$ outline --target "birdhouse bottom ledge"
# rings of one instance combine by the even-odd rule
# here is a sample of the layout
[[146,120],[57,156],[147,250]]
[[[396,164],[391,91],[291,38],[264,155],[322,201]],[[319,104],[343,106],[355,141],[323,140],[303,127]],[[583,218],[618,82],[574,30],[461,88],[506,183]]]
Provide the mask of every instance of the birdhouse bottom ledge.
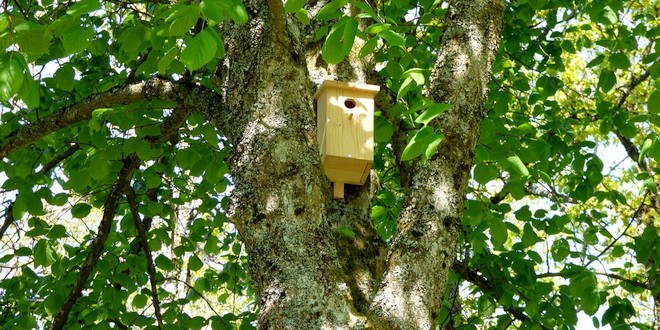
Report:
[[369,171],[371,169],[372,161],[364,159],[357,159],[345,157],[329,156],[324,157],[324,169],[329,181],[331,181],[333,185],[333,198],[338,199],[344,199],[344,184],[363,185],[368,177]]

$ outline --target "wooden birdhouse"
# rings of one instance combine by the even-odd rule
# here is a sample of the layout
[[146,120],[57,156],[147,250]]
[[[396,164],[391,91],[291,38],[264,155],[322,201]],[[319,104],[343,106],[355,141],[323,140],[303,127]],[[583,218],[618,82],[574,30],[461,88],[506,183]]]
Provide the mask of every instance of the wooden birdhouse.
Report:
[[317,136],[320,146],[320,152],[325,172],[334,187],[333,192],[334,199],[344,199],[344,184],[363,185],[370,171],[373,161],[374,127],[374,97],[380,91],[380,86],[325,80],[315,95],[318,109],[317,116]]

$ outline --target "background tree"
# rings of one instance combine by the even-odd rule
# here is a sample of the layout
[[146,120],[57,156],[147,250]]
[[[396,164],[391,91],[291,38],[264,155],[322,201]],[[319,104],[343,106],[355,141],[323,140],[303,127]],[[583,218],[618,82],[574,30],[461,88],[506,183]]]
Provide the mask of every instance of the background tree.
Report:
[[[595,327],[654,329],[660,321],[658,212],[660,79],[659,6],[653,1],[395,1],[209,0],[184,2],[98,1],[63,2],[7,0],[0,4],[0,101],[3,105],[0,130],[3,217],[0,228],[0,323],[5,328],[241,328],[421,329],[438,328],[575,328],[579,315],[590,316]],[[318,155],[313,94],[324,79],[372,83],[383,87],[376,99],[376,153],[369,185],[347,188],[345,200],[333,200]]]

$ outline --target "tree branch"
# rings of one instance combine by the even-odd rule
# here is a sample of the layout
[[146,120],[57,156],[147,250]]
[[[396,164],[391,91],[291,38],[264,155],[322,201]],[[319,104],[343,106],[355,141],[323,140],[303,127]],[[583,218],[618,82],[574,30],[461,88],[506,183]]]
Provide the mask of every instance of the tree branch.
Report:
[[[594,272],[594,274],[599,276],[603,276],[621,281],[632,285],[636,287],[642,288],[647,290],[651,290],[653,289],[650,284],[637,281],[615,274],[603,273],[598,272]],[[560,277],[565,278],[564,274],[558,273],[546,273],[542,274],[538,274],[536,278],[541,278]]]
[[[470,269],[466,262],[461,262],[457,260],[453,263],[452,270],[463,279],[480,288],[484,292],[493,296],[496,300],[500,300],[501,296],[497,290],[495,290],[495,285],[476,271],[472,269]],[[522,322],[533,322],[521,309],[511,306],[502,306],[502,308],[516,319]],[[550,329],[543,325],[539,324],[544,329]]]
[[33,143],[49,134],[81,121],[91,118],[93,111],[100,108],[107,108],[119,105],[126,105],[142,100],[153,100],[157,99],[176,102],[181,108],[187,108],[191,111],[201,113],[215,126],[230,138],[235,137],[237,133],[231,134],[237,130],[231,126],[232,120],[220,96],[213,91],[201,86],[191,86],[173,82],[158,78],[151,79],[132,84],[118,86],[107,92],[94,95],[73,105],[59,109],[52,114],[31,124],[23,126],[4,137],[0,138],[0,159],[25,146]]
[[160,309],[160,304],[158,296],[158,289],[156,279],[156,272],[151,251],[148,242],[145,229],[140,217],[135,199],[135,191],[130,187],[127,188],[126,195],[127,199],[134,221],[142,247],[144,250],[147,263],[147,267],[151,288],[153,306],[159,329],[162,329],[163,325],[162,316]]
[[500,0],[473,1],[450,1],[445,23],[446,29],[442,37],[440,49],[432,75],[429,94],[435,102],[452,104],[452,109],[443,113],[440,119],[433,122],[433,128],[445,135],[436,153],[428,162],[417,161],[413,166],[412,177],[405,203],[397,224],[397,232],[393,239],[385,273],[371,307],[372,313],[381,318],[374,321],[374,328],[411,329],[430,329],[435,327],[435,321],[443,299],[461,228],[470,170],[474,162],[475,148],[482,120],[486,114],[485,103],[492,63],[500,41],[504,6]]
[[153,99],[157,98],[170,100],[173,95],[173,83],[160,79],[154,78],[149,80],[133,84],[119,86],[107,92],[91,96],[85,100],[70,106],[59,109],[50,115],[29,125],[25,125],[14,131],[7,136],[3,138],[0,144],[0,159],[23,147],[30,144],[47,135],[77,122],[91,118],[93,111],[100,108],[108,108],[117,105],[123,105],[128,104],[145,99]]
[[37,173],[44,174],[49,172],[62,161],[71,156],[80,149],[80,145],[77,143],[71,145],[64,151],[56,156],[45,164],[44,164],[42,169]]
[[55,317],[50,329],[63,329],[68,319],[68,316],[76,301],[80,296],[85,285],[104,249],[104,245],[110,232],[119,201],[124,191],[129,188],[129,183],[135,170],[139,167],[140,163],[139,159],[134,153],[124,160],[124,165],[122,169],[119,173],[118,180],[114,185],[104,204],[104,211],[102,219],[99,225],[98,232],[90,247],[91,250],[80,270],[79,276],[70,293],[63,303],[62,308]]
[[13,213],[13,208],[14,202],[10,202],[9,206],[6,208],[5,213],[5,220],[0,228],[0,241],[4,235],[4,234],[11,224],[15,221]]
[[[66,323],[69,314],[78,297],[80,296],[85,284],[100,256],[103,251],[105,241],[107,240],[118,204],[119,200],[123,194],[127,193],[130,188],[129,183],[133,173],[137,169],[141,163],[139,157],[135,154],[131,154],[124,161],[124,166],[120,172],[117,182],[114,184],[112,190],[106,199],[104,206],[104,213],[98,231],[97,236],[91,244],[91,252],[87,257],[81,269],[80,274],[69,295],[66,299],[61,310],[55,317],[51,329],[62,329]],[[150,143],[158,143],[169,140],[178,130],[182,126],[192,110],[191,106],[190,107],[176,108],[172,114],[162,123],[161,128],[162,135],[155,138],[150,139]],[[145,251],[148,245],[144,245]]]

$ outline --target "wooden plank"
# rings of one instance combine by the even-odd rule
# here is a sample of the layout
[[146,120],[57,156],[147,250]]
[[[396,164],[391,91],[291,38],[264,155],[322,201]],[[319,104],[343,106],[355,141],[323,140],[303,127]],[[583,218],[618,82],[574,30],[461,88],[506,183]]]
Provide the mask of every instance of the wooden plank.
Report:
[[333,197],[336,199],[344,199],[344,183],[339,182],[335,182],[333,185]]

